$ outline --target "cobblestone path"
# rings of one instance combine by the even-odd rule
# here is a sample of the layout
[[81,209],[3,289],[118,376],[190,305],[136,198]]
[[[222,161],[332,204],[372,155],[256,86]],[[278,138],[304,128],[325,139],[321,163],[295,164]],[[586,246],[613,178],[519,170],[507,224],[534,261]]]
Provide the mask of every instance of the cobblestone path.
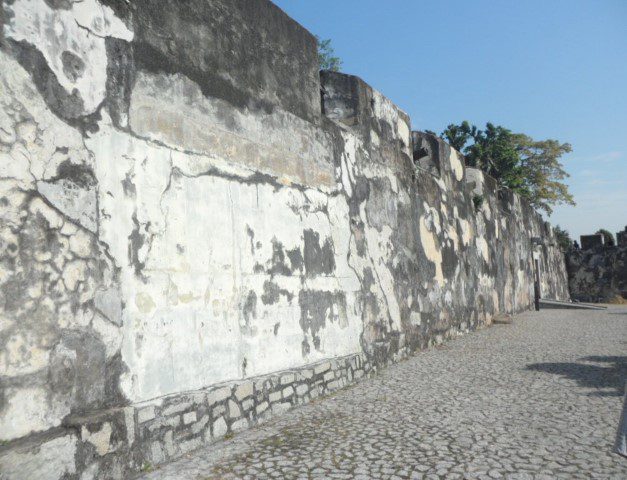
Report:
[[425,351],[329,398],[304,406],[226,441],[207,447],[140,478],[145,479],[352,479],[451,479],[458,478],[559,479],[596,478],[627,479],[627,459],[611,453],[622,404],[621,396],[627,373],[627,308],[613,308],[607,311],[549,310],[517,316],[512,325],[498,325],[459,338],[436,349]]

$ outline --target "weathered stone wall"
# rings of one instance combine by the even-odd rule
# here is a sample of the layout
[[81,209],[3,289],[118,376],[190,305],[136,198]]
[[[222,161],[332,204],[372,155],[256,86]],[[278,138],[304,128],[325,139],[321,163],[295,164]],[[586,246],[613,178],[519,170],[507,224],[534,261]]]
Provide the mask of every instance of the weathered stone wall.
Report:
[[613,302],[620,298],[627,299],[627,245],[613,246],[600,246],[586,250],[571,250],[566,256],[566,263],[570,292],[572,299],[584,302]]
[[[528,309],[533,301],[532,236],[544,239],[539,249],[543,297],[567,299],[565,266],[547,223],[517,196],[497,190],[493,180],[464,166],[461,156],[440,140],[411,130],[409,117],[359,78],[335,73],[318,74],[315,38],[267,0],[228,1],[4,0],[0,14],[0,205],[0,470],[9,478],[122,478],[148,464],[155,464],[347,384],[418,349],[490,322],[494,314]],[[482,195],[483,203],[475,209],[475,195]]]

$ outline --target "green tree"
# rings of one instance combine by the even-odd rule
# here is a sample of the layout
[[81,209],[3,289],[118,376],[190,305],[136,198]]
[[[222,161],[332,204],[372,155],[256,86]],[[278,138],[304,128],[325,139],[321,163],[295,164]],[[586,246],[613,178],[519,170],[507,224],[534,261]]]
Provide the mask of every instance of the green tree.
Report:
[[317,41],[318,45],[318,54],[319,66],[320,70],[340,71],[343,63],[341,59],[335,55],[334,49],[331,44],[331,40],[329,39],[322,40],[320,37],[316,36]]
[[514,139],[520,158],[520,165],[523,182],[522,190],[531,203],[535,208],[543,210],[550,214],[554,205],[561,204],[575,205],[574,199],[563,180],[570,177],[559,160],[563,155],[572,151],[571,145],[554,140],[535,141],[527,135],[517,134]]
[[497,180],[499,184],[520,193],[526,193],[521,191],[524,185],[520,160],[514,139],[514,134],[506,128],[487,123],[485,131],[474,128],[472,132],[473,144],[466,148],[465,153],[469,165],[479,168]]
[[529,200],[534,207],[545,211],[550,214],[553,206],[562,203],[574,205],[574,200],[567,187],[562,181],[568,176],[559,160],[562,155],[571,151],[571,145],[553,140],[535,141],[527,135],[514,133],[506,128],[487,122],[485,130],[481,130],[465,121],[458,125],[452,124],[440,135],[455,148],[464,154],[467,165],[484,171],[494,178],[500,186],[509,188]]
[[[463,153],[468,166],[481,169],[497,180],[500,185],[522,193],[524,186],[523,172],[515,140],[516,136],[510,130],[487,122],[485,130],[480,130],[475,126],[471,125],[466,120],[459,125],[450,124],[442,135],[452,146]],[[466,146],[470,140],[470,145]]]
[[614,237],[612,233],[606,229],[600,229],[594,233],[603,235],[604,239],[604,244],[607,246],[613,246],[615,245],[615,241]]
[[477,127],[471,127],[468,121],[463,121],[460,125],[450,124],[442,134],[442,138],[446,139],[449,144],[458,151],[462,152],[468,140],[472,137],[474,133],[472,129]]
[[562,228],[557,224],[553,229],[558,245],[563,252],[565,253],[573,249],[573,242],[568,231]]

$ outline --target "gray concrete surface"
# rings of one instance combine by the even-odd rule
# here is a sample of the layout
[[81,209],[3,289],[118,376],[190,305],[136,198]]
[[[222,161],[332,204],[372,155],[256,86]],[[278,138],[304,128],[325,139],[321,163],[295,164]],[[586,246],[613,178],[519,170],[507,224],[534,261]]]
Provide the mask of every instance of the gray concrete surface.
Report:
[[613,307],[606,311],[549,310],[518,315],[512,325],[498,325],[459,338],[436,349],[425,351],[329,398],[304,406],[226,441],[215,444],[140,477],[144,479],[314,479],[422,479],[486,478],[530,479],[627,478],[627,459],[611,452],[621,412],[623,387],[627,372],[627,308]]

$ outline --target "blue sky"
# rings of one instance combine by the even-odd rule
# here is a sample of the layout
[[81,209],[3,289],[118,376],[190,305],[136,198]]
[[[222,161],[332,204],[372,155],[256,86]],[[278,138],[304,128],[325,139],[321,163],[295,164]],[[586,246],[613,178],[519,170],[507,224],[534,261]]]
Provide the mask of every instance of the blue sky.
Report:
[[440,132],[450,123],[466,120],[481,126],[490,121],[538,139],[553,138],[573,144],[573,152],[563,159],[570,176],[568,182],[578,204],[574,207],[557,207],[549,221],[568,229],[574,238],[603,227],[615,232],[627,225],[627,0],[524,0],[425,1],[421,0],[275,0],[276,4],[313,33],[332,40],[336,53],[344,62],[342,71],[359,76],[388,97],[411,116],[414,129]]

